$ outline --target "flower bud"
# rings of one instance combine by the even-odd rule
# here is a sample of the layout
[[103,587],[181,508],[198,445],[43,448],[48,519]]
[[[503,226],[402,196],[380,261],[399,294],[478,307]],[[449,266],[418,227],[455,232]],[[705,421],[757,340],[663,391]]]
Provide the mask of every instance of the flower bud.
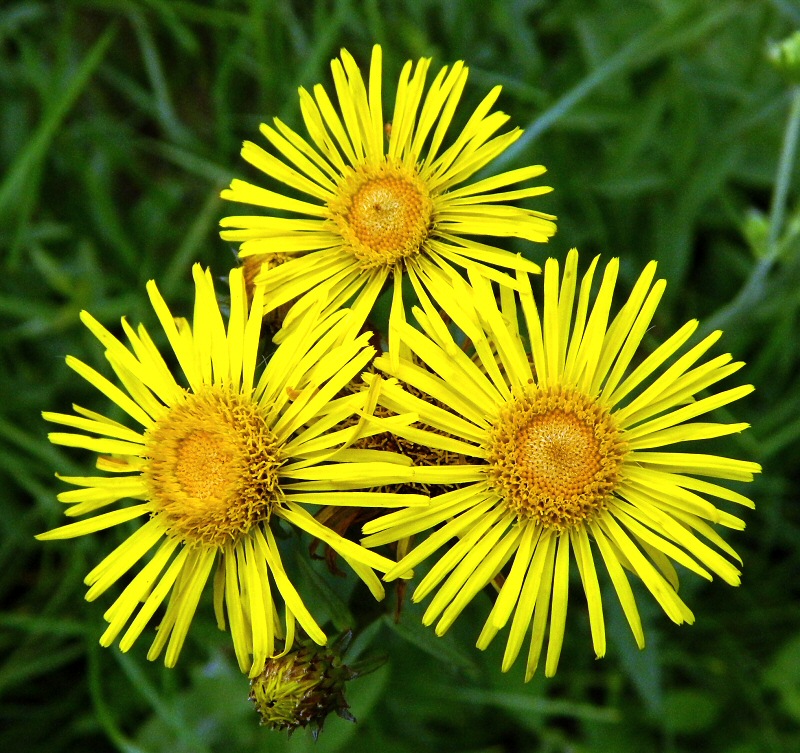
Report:
[[288,730],[290,735],[299,727],[311,726],[314,737],[318,735],[327,716],[333,711],[346,720],[356,721],[349,712],[344,693],[344,683],[356,675],[341,660],[338,649],[310,645],[303,645],[285,655],[267,660],[263,671],[251,680],[250,697],[261,717],[261,724],[276,730]]

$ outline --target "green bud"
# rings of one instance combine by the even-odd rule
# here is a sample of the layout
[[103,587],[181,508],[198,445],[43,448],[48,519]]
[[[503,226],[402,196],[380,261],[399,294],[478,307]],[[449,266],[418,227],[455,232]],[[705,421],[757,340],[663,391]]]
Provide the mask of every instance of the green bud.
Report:
[[344,683],[355,676],[354,672],[342,663],[340,654],[335,647],[330,649],[309,644],[294,650],[283,656],[267,660],[263,672],[252,679],[250,697],[261,717],[261,724],[276,730],[288,730],[290,736],[297,728],[310,726],[315,739],[319,733],[326,718],[331,712],[335,712],[341,717],[351,721],[356,721],[349,712],[344,693]]
[[800,84],[800,31],[796,31],[795,33],[785,39],[778,42],[771,43],[768,48],[767,56],[770,61],[778,70],[782,72],[789,81],[794,84]]

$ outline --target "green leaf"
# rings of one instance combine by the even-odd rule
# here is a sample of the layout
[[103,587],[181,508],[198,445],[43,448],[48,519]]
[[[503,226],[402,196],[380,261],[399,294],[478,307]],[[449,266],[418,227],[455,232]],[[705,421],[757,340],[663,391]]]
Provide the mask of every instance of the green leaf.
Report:
[[419,620],[409,616],[406,610],[398,624],[389,615],[385,615],[383,619],[386,626],[403,640],[407,641],[419,649],[440,661],[466,673],[469,677],[476,677],[478,673],[478,667],[475,661],[454,640],[452,634],[446,634],[441,637],[437,636],[432,628],[422,625]]
[[795,720],[800,722],[800,634],[798,634],[781,648],[765,671],[763,681],[765,686],[778,692],[783,710]]
[[50,103],[45,115],[22,152],[18,155],[0,183],[0,218],[12,212],[21,195],[25,194],[25,184],[44,159],[53,139],[69,112],[85,89],[93,75],[106,55],[117,33],[117,24],[111,24],[91,49],[73,75],[59,91],[55,99]]
[[689,688],[669,691],[665,693],[663,711],[663,728],[675,734],[697,734],[711,730],[718,720],[720,712],[720,702],[711,693]]

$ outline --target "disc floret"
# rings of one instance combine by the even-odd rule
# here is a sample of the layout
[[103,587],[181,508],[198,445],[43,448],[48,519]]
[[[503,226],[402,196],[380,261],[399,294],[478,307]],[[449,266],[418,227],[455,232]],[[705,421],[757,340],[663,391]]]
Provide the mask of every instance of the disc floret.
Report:
[[153,514],[163,522],[170,535],[190,543],[220,546],[246,535],[254,525],[269,518],[272,508],[279,496],[278,471],[281,461],[278,442],[268,426],[260,408],[247,397],[218,386],[206,386],[203,390],[175,406],[145,436],[147,461],[142,473],[155,509]]
[[625,445],[611,413],[593,398],[566,387],[539,388],[530,386],[502,407],[489,435],[487,446],[488,477],[492,487],[521,519],[532,519],[546,527],[562,531],[580,524],[606,509],[611,496],[621,481],[620,469],[625,452]]
[[364,270],[382,267],[391,268],[398,262],[415,255],[421,250],[430,232],[433,216],[433,204],[428,189],[415,170],[398,161],[386,160],[377,165],[364,164],[349,172],[341,183],[338,196],[330,205],[331,216],[344,242],[343,248],[357,259]]

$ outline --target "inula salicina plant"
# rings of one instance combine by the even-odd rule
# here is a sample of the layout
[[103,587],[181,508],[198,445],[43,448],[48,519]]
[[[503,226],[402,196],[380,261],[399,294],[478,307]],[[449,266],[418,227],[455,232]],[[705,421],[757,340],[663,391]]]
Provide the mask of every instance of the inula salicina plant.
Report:
[[[332,86],[301,87],[294,107],[304,129],[291,128],[279,117],[261,126],[261,143],[246,141],[241,156],[256,170],[222,190],[225,211],[249,212],[223,217],[218,263],[193,266],[194,306],[183,310],[163,297],[158,279],[147,284],[148,318],[142,325],[83,310],[79,317],[104,354],[104,370],[70,354],[66,364],[108,402],[101,413],[75,404],[71,412],[45,411],[51,443],[90,452],[96,471],[59,473],[65,523],[36,535],[41,541],[97,536],[106,554],[85,573],[86,599],[103,604],[101,645],[120,652],[138,651],[175,669],[188,642],[203,643],[201,622],[211,619],[231,637],[226,651],[249,680],[254,722],[291,733],[308,726],[316,737],[331,712],[352,721],[346,694],[383,661],[374,647],[349,652],[378,620],[407,620],[416,602],[426,602],[420,620],[435,641],[450,631],[485,652],[500,644],[496,674],[523,664],[522,681],[556,676],[566,636],[588,633],[585,651],[598,659],[607,655],[609,615],[619,609],[639,649],[646,649],[646,623],[668,644],[667,620],[642,620],[655,604],[673,623],[693,623],[705,607],[681,582],[696,576],[739,586],[743,563],[725,530],[743,531],[752,500],[740,491],[762,468],[726,439],[749,428],[737,418],[738,402],[753,391],[736,356],[718,351],[722,332],[692,319],[665,334],[657,316],[668,287],[653,260],[643,266],[608,249],[600,256],[550,250],[557,219],[537,204],[546,167],[536,164],[504,170],[502,159],[524,133],[498,108],[500,85],[469,107],[465,93],[481,88],[462,61],[433,70],[429,57],[406,62],[397,80],[386,84],[381,45],[361,67],[346,49],[331,62]],[[308,583],[326,580],[328,569],[344,579],[353,607],[345,623]],[[480,613],[481,629],[470,636],[454,627],[466,608]],[[621,286],[623,267],[634,284]],[[419,667],[418,682],[434,681]]]

